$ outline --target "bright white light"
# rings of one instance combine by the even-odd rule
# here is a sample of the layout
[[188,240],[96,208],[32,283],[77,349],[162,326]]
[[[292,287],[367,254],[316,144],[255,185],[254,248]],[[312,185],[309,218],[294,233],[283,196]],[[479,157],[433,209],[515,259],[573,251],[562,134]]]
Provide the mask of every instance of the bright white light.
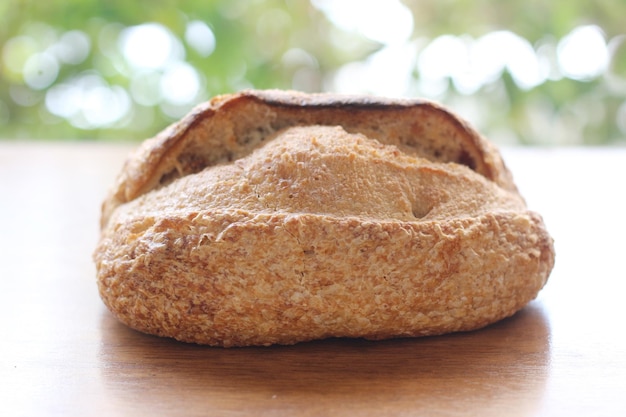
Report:
[[500,77],[507,64],[506,53],[502,53],[507,49],[510,38],[516,36],[509,31],[494,31],[486,34],[476,39],[472,46],[472,58],[481,73],[483,83],[493,82]]
[[465,95],[471,95],[480,89],[486,82],[486,75],[482,70],[482,62],[475,57],[475,47],[476,43],[470,36],[464,36],[459,39],[459,45],[463,45],[463,50],[459,51],[459,61],[450,67],[449,70],[452,81],[457,91]]
[[413,18],[410,10],[398,0],[313,0],[313,5],[324,12],[335,25],[347,31],[355,31],[370,39],[384,44],[388,44],[407,41],[413,32]]
[[417,48],[412,44],[390,45],[373,54],[364,61],[346,64],[339,69],[333,81],[332,90],[342,93],[367,93],[379,95],[400,97],[409,94],[412,78],[412,72]]
[[194,67],[186,63],[176,63],[167,68],[161,79],[160,86],[161,93],[164,99],[170,103],[176,105],[185,105],[191,103],[197,96],[200,90],[200,78]]
[[426,98],[430,98],[434,100],[440,99],[446,92],[448,88],[448,81],[443,79],[427,79],[419,78],[416,83],[418,94]]
[[130,100],[125,90],[119,86],[115,86],[111,88],[103,85],[92,88],[84,92],[82,111],[86,121],[94,127],[103,127],[111,125],[121,119],[130,109]]
[[373,94],[391,96],[402,96],[408,93],[412,79],[412,68],[414,67],[416,56],[416,49],[413,44],[397,44],[385,47],[371,56],[367,61],[368,77],[367,84]]
[[578,80],[588,80],[596,77],[600,75],[607,69],[610,57],[608,49],[602,32],[600,28],[596,26],[582,26],[576,28],[560,41],[557,48],[558,60],[562,72],[566,77]]
[[61,62],[69,64],[78,64],[84,61],[89,54],[91,43],[89,37],[84,32],[77,30],[73,30],[63,34],[57,43],[51,47],[51,50]]
[[188,23],[185,33],[185,40],[197,53],[204,57],[211,55],[215,48],[216,44],[216,40],[214,34],[208,25],[202,21],[196,20]]
[[435,80],[453,76],[460,68],[465,68],[468,60],[468,51],[464,42],[456,36],[450,35],[442,35],[434,40],[424,48],[419,57],[417,62],[417,66],[420,76],[429,79]]
[[505,69],[508,69],[517,84],[521,87],[533,86],[543,81],[539,75],[539,64],[537,56],[531,44],[525,39],[510,31],[502,30],[487,33],[479,38],[473,43],[471,52],[474,69],[479,74],[483,84],[487,84],[497,80]]
[[[443,35],[436,38],[423,49],[417,60],[417,68],[419,72],[421,89],[440,91],[444,88],[448,78],[452,80],[459,91],[465,94],[469,94],[480,88],[480,80],[476,80],[475,73],[472,72],[470,66],[470,55],[469,44],[462,39],[452,35]],[[433,86],[433,89],[428,88],[429,84]]]
[[45,100],[46,107],[50,113],[66,119],[68,119],[80,111],[81,108],[82,94],[81,90],[74,85],[67,84],[63,83],[52,86],[46,93]]
[[509,41],[498,51],[505,54],[506,58],[506,65],[514,81],[521,89],[528,90],[544,82],[547,78],[549,74],[549,68],[543,67],[536,52],[530,43],[525,39],[511,33]]
[[120,34],[119,43],[121,51],[128,63],[132,66],[137,68],[156,69],[163,68],[173,61],[184,59],[181,45],[176,38],[170,33],[168,29],[161,25],[156,23],[148,23],[127,28]]
[[417,65],[422,85],[426,85],[430,82],[440,85],[442,81],[449,77],[453,82],[457,90],[463,94],[472,94],[482,87],[496,81],[501,75],[504,69],[508,69],[517,85],[523,89],[529,89],[544,82],[547,76],[547,70],[541,64],[537,55],[532,46],[528,41],[509,31],[495,31],[474,40],[467,36],[461,38],[451,35],[443,35],[433,40],[420,54]]
[[47,108],[50,113],[68,120],[73,126],[84,129],[91,129],[111,126],[119,121],[131,111],[131,102],[127,92],[122,87],[116,86],[110,87],[98,74],[86,73],[65,83],[55,85],[46,92],[45,103]]
[[46,52],[33,54],[26,62],[23,69],[24,82],[30,87],[36,90],[44,89],[51,85],[57,78],[59,71],[59,64],[56,58],[52,55]]
[[351,62],[340,67],[333,77],[330,89],[335,92],[347,94],[352,94],[367,93],[366,88],[367,85],[365,81],[365,65],[361,62]]

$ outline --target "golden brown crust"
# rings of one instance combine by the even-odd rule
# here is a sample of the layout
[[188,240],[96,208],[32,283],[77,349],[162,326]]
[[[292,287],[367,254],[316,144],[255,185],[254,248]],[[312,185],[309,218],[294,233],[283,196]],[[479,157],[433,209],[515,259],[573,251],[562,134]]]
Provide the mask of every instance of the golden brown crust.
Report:
[[350,133],[362,133],[385,144],[395,145],[407,153],[424,156],[432,160],[444,162],[456,162],[467,166],[506,189],[516,191],[515,185],[497,150],[463,120],[438,104],[420,99],[389,99],[365,96],[351,96],[328,94],[307,94],[274,90],[259,91],[253,90],[230,95],[220,96],[199,106],[179,122],[172,125],[155,137],[144,142],[129,158],[114,188],[104,204],[102,224],[116,207],[177,177],[200,171],[206,167],[239,158],[248,154],[266,137],[286,127],[317,125],[341,126]]
[[432,103],[278,92],[249,92],[216,98],[152,140],[145,142],[127,163],[103,209],[102,236],[95,253],[100,293],[106,305],[121,321],[138,330],[190,342],[222,346],[285,344],[327,337],[363,337],[372,339],[427,335],[478,328],[513,314],[534,298],[545,283],[554,263],[554,247],[539,215],[528,211],[497,151],[456,116]]

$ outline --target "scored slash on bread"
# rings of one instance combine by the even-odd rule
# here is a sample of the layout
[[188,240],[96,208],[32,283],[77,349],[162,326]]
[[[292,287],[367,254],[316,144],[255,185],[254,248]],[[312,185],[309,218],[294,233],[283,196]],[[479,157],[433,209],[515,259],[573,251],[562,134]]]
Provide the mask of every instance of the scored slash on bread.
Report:
[[103,206],[101,239],[94,254],[102,300],[121,321],[140,331],[190,342],[221,346],[287,344],[329,337],[361,337],[370,339],[430,335],[479,328],[515,313],[535,297],[545,284],[554,262],[554,246],[540,216],[528,210],[496,148],[450,111],[429,101],[275,91],[249,91],[214,98],[142,145],[129,158]]
[[197,172],[207,167],[234,160],[247,155],[272,134],[287,127],[313,125],[342,126],[348,133],[361,133],[384,144],[394,145],[404,152],[439,162],[453,162],[467,166],[506,189],[516,191],[511,175],[494,147],[461,119],[436,103],[423,100],[407,100],[325,94],[307,94],[274,90],[246,91],[233,95],[219,96],[195,109],[181,121],[172,125],[154,138],[144,142],[127,162],[112,196],[108,200],[104,211],[103,222],[116,206],[183,176]]

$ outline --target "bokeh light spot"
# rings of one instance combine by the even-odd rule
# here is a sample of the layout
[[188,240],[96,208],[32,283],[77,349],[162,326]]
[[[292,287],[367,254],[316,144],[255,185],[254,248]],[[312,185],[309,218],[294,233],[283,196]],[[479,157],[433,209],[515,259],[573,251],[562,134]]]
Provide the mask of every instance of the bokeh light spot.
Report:
[[201,57],[207,57],[212,54],[216,46],[216,41],[214,33],[206,23],[198,20],[195,20],[188,23],[185,33],[185,40]]
[[78,30],[74,30],[64,33],[59,40],[51,49],[61,63],[76,65],[84,61],[89,55],[91,44],[90,38],[83,32]]
[[349,31],[355,31],[370,39],[384,44],[388,44],[407,41],[413,32],[413,18],[409,9],[398,0],[345,0],[341,1],[325,0],[313,0],[313,5],[324,12],[332,22],[342,29]]
[[172,35],[168,29],[161,25],[156,23],[147,23],[141,25],[130,27],[123,30],[120,35],[119,41],[120,49],[124,57],[129,64],[136,68],[156,69],[165,67],[170,63],[184,58],[183,50],[177,38]]
[[592,79],[602,74],[607,68],[609,61],[609,52],[602,31],[599,27],[591,25],[592,26],[585,26],[577,27],[560,41],[557,48],[558,60],[562,73],[569,78],[579,80],[587,80]]
[[160,90],[163,98],[173,105],[183,105],[190,104],[196,97],[200,90],[200,78],[195,68],[188,64],[183,62],[173,64],[166,69],[160,81]]
[[41,90],[50,86],[56,79],[60,69],[59,64],[55,56],[46,52],[33,54],[31,57],[30,56],[24,65],[23,74],[24,82],[30,87],[37,90]]
[[131,110],[131,100],[126,90],[119,86],[111,86],[96,73],[86,72],[65,83],[56,85],[47,91],[45,99],[46,108],[52,114],[69,120],[72,125],[81,129],[94,129],[113,126],[127,115]]

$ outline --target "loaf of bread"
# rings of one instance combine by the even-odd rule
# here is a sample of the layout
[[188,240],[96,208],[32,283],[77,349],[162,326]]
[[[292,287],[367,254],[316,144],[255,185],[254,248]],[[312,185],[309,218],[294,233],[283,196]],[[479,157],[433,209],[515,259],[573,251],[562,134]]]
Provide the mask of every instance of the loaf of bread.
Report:
[[330,337],[351,337],[373,339],[422,336],[477,329],[514,314],[534,298],[546,282],[554,263],[553,243],[539,215],[528,210],[496,148],[453,113],[429,101],[273,91],[248,91],[214,98],[142,145],[129,158],[103,205],[100,240],[94,254],[100,297],[118,319],[136,330],[183,341],[219,346],[288,344]]

